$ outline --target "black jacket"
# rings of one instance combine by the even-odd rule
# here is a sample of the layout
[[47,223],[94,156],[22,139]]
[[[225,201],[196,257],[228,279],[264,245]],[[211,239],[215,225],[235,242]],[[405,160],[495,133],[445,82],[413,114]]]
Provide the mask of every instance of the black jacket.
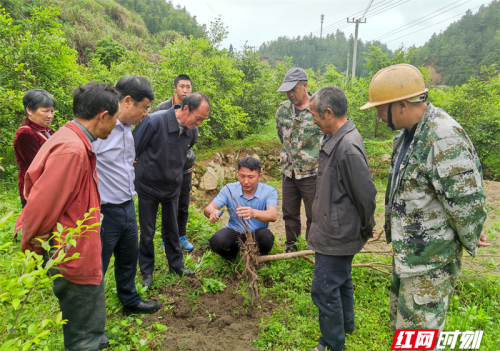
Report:
[[183,177],[183,169],[186,162],[188,150],[195,144],[198,134],[198,128],[191,130],[186,128],[180,136],[180,131],[174,108],[153,113],[134,129],[133,133],[138,161],[135,170],[135,187],[138,194],[157,200],[166,201],[176,197],[179,193]]
[[375,225],[374,212],[376,205],[376,189],[369,170],[364,144],[362,138],[352,121],[348,120],[322,147],[319,154],[319,162],[315,198],[313,204],[313,218],[309,233],[307,248],[325,255],[354,255],[362,249],[368,238],[372,237],[372,229]]
[[[191,147],[188,151],[186,162],[184,166],[184,174],[187,174],[193,167],[195,162],[196,156],[196,155]],[[152,113],[162,110],[167,110],[171,108],[172,106],[176,109],[181,107],[181,105],[173,105],[173,101],[173,97],[159,104],[153,109]]]

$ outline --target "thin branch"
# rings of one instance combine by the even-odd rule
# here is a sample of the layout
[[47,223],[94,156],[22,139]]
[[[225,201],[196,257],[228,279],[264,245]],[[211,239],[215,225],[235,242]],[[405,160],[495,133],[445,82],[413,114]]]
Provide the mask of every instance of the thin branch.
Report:
[[313,264],[315,264],[315,261],[308,257],[302,256],[301,257],[301,258]]
[[381,236],[384,231],[384,229],[382,229],[377,235],[372,238],[368,240],[368,242],[372,242],[377,241],[381,239]]

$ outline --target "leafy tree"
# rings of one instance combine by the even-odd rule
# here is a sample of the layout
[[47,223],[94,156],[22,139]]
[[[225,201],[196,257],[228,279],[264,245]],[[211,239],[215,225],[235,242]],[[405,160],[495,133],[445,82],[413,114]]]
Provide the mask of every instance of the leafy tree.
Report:
[[126,51],[125,47],[117,42],[111,38],[105,38],[97,41],[95,48],[95,52],[89,56],[92,57],[98,58],[104,65],[106,65],[109,69],[112,63],[116,63],[125,52]]
[[24,21],[23,25],[13,25],[12,20],[4,9],[0,9],[0,101],[1,153],[6,154],[6,149],[11,147],[15,132],[25,118],[22,105],[22,97],[25,91],[34,88],[42,88],[50,92],[57,102],[56,116],[53,123],[56,127],[62,124],[72,113],[72,89],[82,83],[82,77],[76,59],[76,52],[68,47],[60,24],[56,22],[59,11],[57,7],[37,8],[32,12],[32,16]]

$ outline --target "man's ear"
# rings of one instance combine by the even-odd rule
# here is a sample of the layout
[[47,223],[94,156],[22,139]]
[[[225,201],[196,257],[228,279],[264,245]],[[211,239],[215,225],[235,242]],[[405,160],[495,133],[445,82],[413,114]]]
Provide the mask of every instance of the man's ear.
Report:
[[399,102],[401,114],[407,107],[408,102],[404,100],[400,101]]
[[325,118],[331,119],[334,118],[334,114],[332,110],[329,108],[327,108],[324,114]]
[[107,110],[105,111],[103,111],[98,114],[99,122],[104,123],[110,118],[110,116]]
[[133,105],[134,101],[130,95],[128,95],[122,100],[128,105],[132,104],[130,103],[132,103]]
[[308,86],[308,84],[306,81],[303,86],[306,90]]

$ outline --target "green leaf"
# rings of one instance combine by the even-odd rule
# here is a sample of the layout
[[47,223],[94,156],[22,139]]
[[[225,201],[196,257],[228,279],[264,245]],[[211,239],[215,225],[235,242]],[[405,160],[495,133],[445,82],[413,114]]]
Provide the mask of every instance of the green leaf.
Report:
[[12,304],[13,308],[16,310],[17,310],[20,304],[20,300],[18,298],[14,298],[11,304]]

